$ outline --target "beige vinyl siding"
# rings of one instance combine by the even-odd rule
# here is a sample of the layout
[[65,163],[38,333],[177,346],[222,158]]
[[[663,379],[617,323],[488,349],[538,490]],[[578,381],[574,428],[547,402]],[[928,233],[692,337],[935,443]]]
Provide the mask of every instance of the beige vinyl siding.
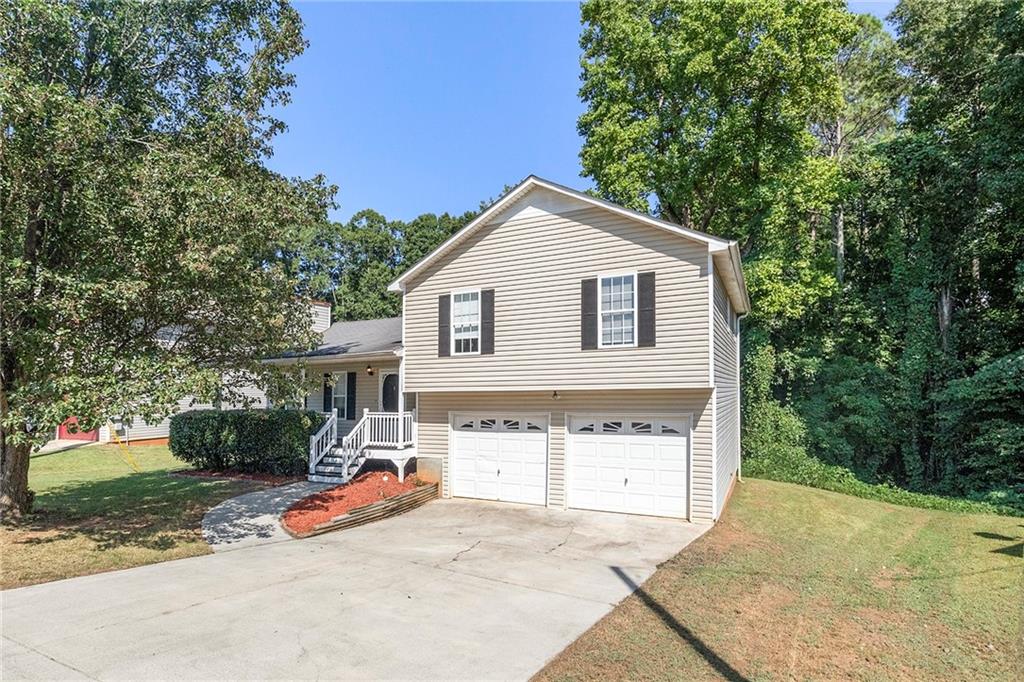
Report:
[[551,392],[529,392],[420,393],[418,398],[417,421],[418,425],[417,456],[439,458],[443,464],[442,494],[446,497],[450,495],[448,456],[449,442],[449,414],[454,413],[528,413],[549,415],[548,503],[550,507],[565,508],[565,413],[597,412],[614,413],[639,413],[651,412],[692,414],[691,520],[711,520],[713,513],[710,396],[709,389],[674,390],[559,391],[560,400],[553,400]]
[[[318,386],[309,394],[306,404],[309,410],[322,411],[323,405],[322,374],[334,372],[356,372],[356,420],[346,420],[343,412],[339,409],[338,436],[347,435],[361,417],[364,410],[376,411],[380,410],[380,383],[383,372],[398,372],[398,364],[380,366],[371,362],[374,369],[374,376],[366,374],[366,367],[368,363],[364,361],[360,363],[342,363],[327,365],[320,365],[306,370],[309,376],[315,372],[321,379]],[[345,378],[341,375],[338,380],[344,382]]]
[[725,290],[719,278],[714,276],[714,365],[716,416],[716,443],[715,470],[716,482],[715,517],[720,516],[730,485],[739,465],[739,393],[737,355],[738,337],[734,330],[735,314],[729,304]]
[[[544,202],[537,189],[491,224],[482,227],[408,283],[405,296],[405,387],[409,392],[474,390],[579,389],[615,386],[627,388],[709,388],[709,347],[706,245],[611,213],[577,202],[553,212],[530,205]],[[581,350],[581,280],[607,274],[656,271],[657,347]],[[438,357],[438,297],[457,289],[495,288],[495,354]]]

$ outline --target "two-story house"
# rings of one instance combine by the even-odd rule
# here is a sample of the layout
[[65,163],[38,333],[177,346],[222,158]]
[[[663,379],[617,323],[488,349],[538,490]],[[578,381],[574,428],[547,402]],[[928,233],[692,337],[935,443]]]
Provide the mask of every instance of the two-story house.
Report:
[[308,401],[338,416],[311,441],[311,478],[344,481],[368,458],[391,458],[401,470],[414,458],[419,475],[440,480],[443,495],[540,505],[709,520],[718,518],[739,471],[739,318],[750,310],[736,243],[662,221],[531,176],[395,281],[390,288],[403,297],[403,316],[395,319],[337,323],[325,332],[324,344],[305,358],[310,368],[324,372],[323,391]]

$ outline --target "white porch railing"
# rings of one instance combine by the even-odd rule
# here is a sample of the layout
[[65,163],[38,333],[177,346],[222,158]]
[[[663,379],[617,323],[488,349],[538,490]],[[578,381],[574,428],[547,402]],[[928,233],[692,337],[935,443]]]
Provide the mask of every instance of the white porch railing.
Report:
[[371,412],[364,410],[363,416],[345,436],[339,440],[337,436],[337,411],[328,414],[328,420],[315,435],[310,437],[310,474],[316,474],[316,466],[328,455],[335,459],[330,460],[332,466],[341,466],[341,478],[348,480],[350,466],[359,458],[363,456],[363,451],[368,447],[402,449],[414,444],[415,440],[413,412]]
[[352,433],[358,428],[365,423],[364,447],[402,448],[413,444],[413,414],[409,412],[374,412],[364,411],[363,417]]
[[309,461],[309,474],[315,474],[317,465],[326,455],[331,453],[337,442],[337,411],[336,409],[326,415],[327,419],[315,435],[310,436]]

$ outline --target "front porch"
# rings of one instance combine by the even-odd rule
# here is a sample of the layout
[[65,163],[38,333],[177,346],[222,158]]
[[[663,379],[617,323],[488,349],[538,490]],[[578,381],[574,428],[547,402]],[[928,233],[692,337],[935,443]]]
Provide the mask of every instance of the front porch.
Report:
[[338,431],[339,420],[337,410],[332,410],[320,430],[310,438],[308,481],[329,483],[345,483],[352,479],[367,461],[390,461],[396,468],[399,480],[403,482],[407,463],[416,456],[415,421],[413,411],[396,412],[384,411],[372,412],[366,409],[360,418],[346,435]]

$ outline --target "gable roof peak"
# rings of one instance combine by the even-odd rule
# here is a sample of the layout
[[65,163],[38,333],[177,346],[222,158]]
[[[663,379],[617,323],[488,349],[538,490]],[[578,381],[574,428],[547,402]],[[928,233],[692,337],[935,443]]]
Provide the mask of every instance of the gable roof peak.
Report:
[[[710,252],[731,251],[730,256],[736,260],[735,266],[739,271],[739,252],[736,242],[717,237],[644,214],[540,177],[530,174],[488,207],[480,215],[410,268],[389,285],[388,290],[398,292],[404,290],[405,285],[418,274],[481,227],[488,224],[505,209],[535,188],[542,188],[604,209],[630,219],[706,244]],[[744,305],[736,306],[745,312],[749,307],[744,284],[742,298]]]

